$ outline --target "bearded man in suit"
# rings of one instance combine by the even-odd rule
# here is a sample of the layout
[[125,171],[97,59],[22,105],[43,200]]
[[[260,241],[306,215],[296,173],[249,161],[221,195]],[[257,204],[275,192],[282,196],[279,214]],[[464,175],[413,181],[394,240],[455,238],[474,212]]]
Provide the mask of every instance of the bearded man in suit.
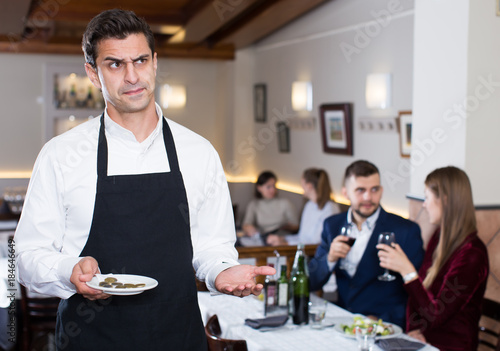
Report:
[[[393,232],[397,242],[405,252],[415,267],[420,267],[424,253],[420,228],[416,223],[385,211],[380,205],[383,189],[380,183],[380,174],[378,168],[368,161],[359,160],[351,164],[345,171],[342,193],[351,203],[348,211],[325,219],[322,235],[322,241],[309,265],[311,290],[320,290],[335,272],[338,289],[338,305],[354,313],[359,313],[404,327],[407,298],[403,278],[399,274],[393,281],[382,281],[377,278],[385,272],[380,266],[377,247],[379,234],[383,232]],[[351,247],[348,243],[348,237],[344,235],[347,230],[357,239]]]

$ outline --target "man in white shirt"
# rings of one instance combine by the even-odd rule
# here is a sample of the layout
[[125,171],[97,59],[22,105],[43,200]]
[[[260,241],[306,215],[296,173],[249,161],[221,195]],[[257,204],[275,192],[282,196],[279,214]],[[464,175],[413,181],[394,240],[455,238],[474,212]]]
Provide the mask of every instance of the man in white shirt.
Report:
[[[385,212],[380,205],[383,190],[380,184],[380,175],[376,166],[366,161],[356,161],[346,168],[344,179],[343,195],[352,203],[348,211],[328,218],[324,222],[322,241],[309,265],[311,290],[320,290],[334,271],[338,288],[338,305],[352,312],[376,317],[396,324],[404,328],[407,295],[404,289],[402,277],[398,275],[391,281],[384,281],[377,278],[385,272],[380,266],[377,247],[380,232],[394,232],[396,240],[416,267],[420,267],[423,259],[423,244],[419,226],[415,223],[393,214]],[[348,245],[348,231],[355,239],[354,244]]]
[[[15,237],[19,281],[32,291],[63,298],[58,313],[56,342],[59,349],[82,350],[206,350],[206,342],[198,306],[193,268],[198,278],[206,283],[210,291],[243,296],[260,293],[263,285],[255,283],[255,276],[276,273],[273,268],[238,265],[231,203],[224,173],[217,154],[208,141],[172,121],[165,119],[154,99],[155,80],[157,65],[153,34],[145,21],[129,11],[109,10],[98,15],[89,24],[83,38],[86,72],[92,83],[102,91],[107,106],[103,115],[49,141],[41,151],[35,165],[22,214]],[[158,281],[158,287],[133,296],[111,296],[86,284],[97,273],[134,274],[152,277]]]

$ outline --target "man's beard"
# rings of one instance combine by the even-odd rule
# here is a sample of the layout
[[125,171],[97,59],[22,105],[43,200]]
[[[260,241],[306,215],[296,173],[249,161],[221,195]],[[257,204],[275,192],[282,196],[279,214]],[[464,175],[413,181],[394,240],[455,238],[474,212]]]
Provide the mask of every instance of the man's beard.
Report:
[[372,212],[368,214],[362,213],[359,209],[355,209],[354,212],[358,214],[361,217],[366,219],[367,218],[368,218],[376,212],[379,206],[376,206],[376,204],[372,204],[377,207],[375,207],[375,208]]

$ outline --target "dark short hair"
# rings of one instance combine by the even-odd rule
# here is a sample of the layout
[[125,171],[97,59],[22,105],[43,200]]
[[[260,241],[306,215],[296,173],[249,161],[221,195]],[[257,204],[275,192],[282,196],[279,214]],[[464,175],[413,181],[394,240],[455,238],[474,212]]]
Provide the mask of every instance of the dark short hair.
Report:
[[373,164],[367,161],[363,160],[359,160],[350,164],[346,169],[344,176],[343,184],[345,185],[346,180],[352,176],[359,177],[367,177],[374,174],[380,174],[378,168]]
[[259,175],[255,185],[255,196],[258,198],[262,198],[262,194],[257,190],[257,187],[262,185],[264,184],[271,179],[273,179],[276,181],[277,181],[277,177],[273,172],[269,171],[264,171]]
[[101,41],[107,39],[124,39],[133,34],[144,34],[153,55],[155,51],[155,45],[153,32],[147,23],[143,18],[139,18],[133,11],[129,11],[118,9],[110,9],[102,12],[96,16],[89,22],[83,35],[82,43],[82,47],[85,57],[86,62],[90,64],[93,68],[96,68],[96,60],[98,52],[98,46]]

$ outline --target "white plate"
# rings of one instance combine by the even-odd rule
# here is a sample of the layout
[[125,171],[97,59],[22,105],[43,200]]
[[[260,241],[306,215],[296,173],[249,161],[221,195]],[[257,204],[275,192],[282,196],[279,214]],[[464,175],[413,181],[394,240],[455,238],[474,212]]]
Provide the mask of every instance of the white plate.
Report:
[[[355,339],[355,335],[350,335],[345,333],[342,328],[342,325],[351,325],[355,322],[354,321],[352,317],[346,317],[348,318],[344,318],[336,320],[336,323],[333,329],[337,332],[344,336],[348,338]],[[378,336],[375,338],[380,339],[386,339],[398,336],[398,335],[402,334],[402,329],[397,325],[385,322],[382,323],[385,325],[391,325],[394,331],[394,333],[389,335],[382,336]]]
[[[147,290],[155,288],[158,284],[157,280],[149,277],[137,275],[117,274],[96,274],[91,281],[87,282],[87,285],[92,288],[99,290],[101,290],[105,293],[112,295],[134,295],[139,294]],[[106,288],[98,285],[103,281],[109,277],[116,278],[119,282],[124,283],[141,284],[147,284],[143,287],[137,288]]]

